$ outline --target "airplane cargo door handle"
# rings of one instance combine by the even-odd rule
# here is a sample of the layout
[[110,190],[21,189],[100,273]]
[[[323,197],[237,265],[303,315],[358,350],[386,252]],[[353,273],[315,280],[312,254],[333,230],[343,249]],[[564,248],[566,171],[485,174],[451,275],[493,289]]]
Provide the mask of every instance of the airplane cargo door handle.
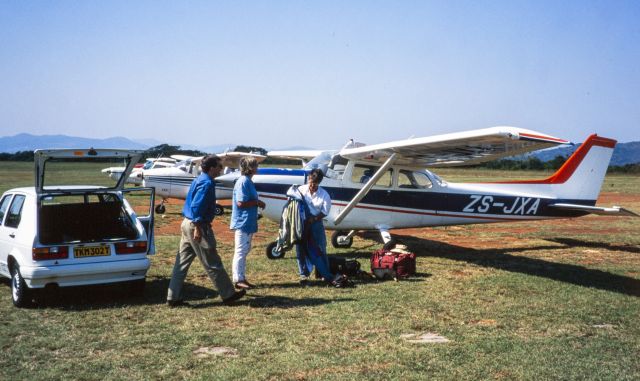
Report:
[[15,233],[12,233],[8,235],[12,238],[15,238]]

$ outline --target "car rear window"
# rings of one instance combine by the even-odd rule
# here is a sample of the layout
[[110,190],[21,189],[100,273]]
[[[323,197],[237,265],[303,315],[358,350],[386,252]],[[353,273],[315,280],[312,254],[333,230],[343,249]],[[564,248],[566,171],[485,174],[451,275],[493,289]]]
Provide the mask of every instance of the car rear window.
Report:
[[0,202],[0,224],[1,226],[6,212],[8,208],[10,200],[11,200],[11,195],[9,194],[4,196]]
[[101,186],[109,188],[114,188],[118,182],[118,178],[114,179],[101,171],[106,167],[126,167],[130,159],[122,158],[103,158],[91,160],[90,161],[85,158],[50,158],[44,163],[43,187],[64,186]]
[[13,200],[9,209],[5,223],[5,226],[10,227],[16,227],[20,224],[22,208],[26,197],[23,195],[16,195]]

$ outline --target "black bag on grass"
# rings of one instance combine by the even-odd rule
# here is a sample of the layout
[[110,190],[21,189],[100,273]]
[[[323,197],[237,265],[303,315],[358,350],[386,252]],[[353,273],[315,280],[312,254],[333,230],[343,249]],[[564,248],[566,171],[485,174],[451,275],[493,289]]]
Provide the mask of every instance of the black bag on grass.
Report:
[[[329,269],[331,273],[335,275],[340,274],[345,275],[349,277],[356,277],[360,276],[361,272],[361,267],[360,263],[356,260],[349,260],[343,257],[337,256],[328,256],[329,265]],[[318,280],[320,277],[316,268],[315,272]]]

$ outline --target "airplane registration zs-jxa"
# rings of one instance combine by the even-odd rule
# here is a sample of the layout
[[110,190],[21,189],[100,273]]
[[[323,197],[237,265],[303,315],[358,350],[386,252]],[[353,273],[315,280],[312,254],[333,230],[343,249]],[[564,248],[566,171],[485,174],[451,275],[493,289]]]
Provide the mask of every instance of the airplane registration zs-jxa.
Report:
[[[315,158],[302,170],[270,169],[268,173],[254,175],[253,180],[259,195],[267,203],[262,215],[275,221],[280,220],[283,207],[287,200],[286,193],[291,184],[303,184],[311,168],[321,168],[326,175],[321,185],[331,196],[333,206],[325,220],[325,227],[334,231],[331,241],[334,247],[351,247],[353,235],[360,230],[379,230],[385,243],[391,240],[389,229],[484,223],[491,223],[578,217],[591,213],[609,215],[639,216],[633,212],[617,206],[608,208],[595,206],[616,141],[594,135],[588,137],[558,171],[548,178],[539,180],[481,183],[449,183],[425,168],[467,166],[567,143],[568,141],[538,132],[512,127],[495,127],[421,138],[416,138],[375,145],[364,145],[351,142],[339,151],[326,151]],[[276,251],[275,241],[267,247],[267,257],[280,259],[285,253]],[[226,175],[216,179],[225,188],[234,180]]]
[[[165,212],[164,202],[168,198],[185,199],[192,182],[201,173],[200,164],[203,156],[195,157],[180,155],[172,155],[173,158],[180,160],[173,166],[165,168],[148,169],[142,171],[143,187],[155,187],[156,195],[162,198],[161,204],[156,205],[155,212],[161,214]],[[240,152],[224,152],[216,155],[222,159],[222,165],[225,166],[225,173],[230,172],[236,179],[239,175],[232,172],[238,168],[241,157],[255,157],[258,162],[263,161],[267,156],[252,153]],[[232,198],[232,189],[224,189],[220,187],[216,187],[216,197],[219,200]],[[222,215],[224,212],[222,205],[216,204],[215,211],[216,215]]]

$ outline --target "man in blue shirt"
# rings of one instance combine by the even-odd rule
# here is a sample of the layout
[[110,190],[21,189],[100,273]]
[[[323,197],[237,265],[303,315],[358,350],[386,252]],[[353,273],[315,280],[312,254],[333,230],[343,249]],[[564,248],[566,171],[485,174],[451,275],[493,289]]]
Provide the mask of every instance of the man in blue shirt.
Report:
[[189,267],[197,256],[224,302],[224,304],[231,304],[245,295],[245,290],[236,292],[217,252],[215,238],[211,225],[215,215],[215,208],[216,200],[214,179],[219,175],[222,169],[220,158],[215,155],[208,155],[202,159],[201,166],[202,173],[192,183],[188,192],[183,209],[184,220],[181,225],[181,238],[179,252],[176,257],[167,297],[167,304],[172,307],[186,305],[182,298],[181,292]]

